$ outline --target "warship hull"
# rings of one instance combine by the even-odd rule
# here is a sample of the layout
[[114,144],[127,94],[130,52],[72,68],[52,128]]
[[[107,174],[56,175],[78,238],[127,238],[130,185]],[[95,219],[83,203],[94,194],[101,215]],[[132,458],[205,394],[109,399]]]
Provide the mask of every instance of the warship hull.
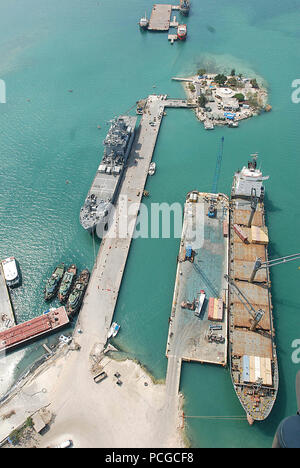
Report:
[[114,120],[104,141],[105,148],[103,157],[97,170],[92,184],[80,213],[80,222],[84,229],[92,234],[96,233],[99,238],[102,238],[108,228],[111,211],[117,199],[126,164],[134,139],[137,117],[121,116]]

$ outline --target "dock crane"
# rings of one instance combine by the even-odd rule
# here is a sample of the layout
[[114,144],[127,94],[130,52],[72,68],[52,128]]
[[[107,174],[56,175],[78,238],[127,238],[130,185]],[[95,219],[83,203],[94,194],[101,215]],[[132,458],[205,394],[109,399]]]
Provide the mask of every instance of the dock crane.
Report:
[[247,298],[243,293],[238,287],[232,278],[231,279],[228,275],[224,275],[224,277],[233,291],[238,297],[252,318],[251,323],[250,331],[255,331],[259,323],[263,317],[265,313],[266,312],[261,309],[257,311],[255,310]]
[[257,258],[254,264],[253,270],[250,279],[250,283],[254,282],[255,277],[258,270],[265,268],[269,268],[280,264],[285,263],[299,259],[300,259],[300,253],[299,253],[291,255],[263,262],[261,258]]
[[[215,171],[213,183],[211,193],[213,194],[217,194],[217,190],[220,173],[222,159],[223,155],[224,143],[224,137],[222,137],[221,140],[221,148],[217,158]],[[210,202],[210,204],[208,212],[208,217],[211,218],[215,218],[216,216],[217,211],[216,206],[216,199],[213,197],[211,197]]]

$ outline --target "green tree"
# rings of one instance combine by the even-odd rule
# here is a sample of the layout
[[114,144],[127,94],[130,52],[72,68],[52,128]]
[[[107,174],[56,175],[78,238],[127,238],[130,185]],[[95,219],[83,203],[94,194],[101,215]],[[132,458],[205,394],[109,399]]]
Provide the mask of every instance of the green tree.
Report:
[[240,93],[236,93],[238,94],[235,94],[234,98],[236,98],[239,102],[243,102],[245,99],[245,98],[244,94]]
[[199,70],[198,68],[197,74],[200,76],[202,76],[206,74],[206,69],[202,68],[200,68]]
[[259,86],[256,79],[255,78],[250,81],[250,82],[253,88],[258,89],[259,89]]
[[207,102],[207,99],[204,94],[201,94],[198,98],[198,103],[200,107],[204,108]]
[[231,72],[231,76],[235,76],[235,72],[236,73],[234,68],[233,70],[232,68]]
[[231,79],[230,77],[227,83],[228,85],[232,87],[236,87],[237,86],[237,82],[236,78],[232,77]]
[[223,74],[219,74],[215,76],[214,80],[217,84],[222,85],[224,85],[225,84],[227,80],[227,76],[226,76]]

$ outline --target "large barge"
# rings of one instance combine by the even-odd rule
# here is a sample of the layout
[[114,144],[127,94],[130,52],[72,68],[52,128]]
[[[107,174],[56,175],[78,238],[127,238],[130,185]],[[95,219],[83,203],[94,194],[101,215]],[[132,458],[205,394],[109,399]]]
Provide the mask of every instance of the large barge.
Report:
[[232,381],[237,395],[247,415],[248,422],[261,421],[267,418],[271,411],[277,396],[279,381],[277,355],[273,322],[269,272],[268,268],[259,271],[252,283],[252,272],[257,258],[268,261],[268,233],[266,225],[264,206],[264,189],[263,182],[269,177],[263,177],[261,170],[257,168],[256,154],[243,170],[235,172],[231,195],[230,236],[230,277],[229,310],[229,359]]
[[102,238],[108,227],[110,212],[117,198],[120,185],[128,156],[132,146],[134,138],[137,117],[125,116],[120,116],[111,121],[111,125],[108,133],[103,143],[105,148],[102,160],[98,168],[94,179],[83,206],[80,211],[80,222],[84,229],[91,233],[97,232],[98,237]]
[[[228,320],[227,308],[228,292],[228,285],[223,276],[228,273],[228,261],[229,239],[228,234],[229,212],[229,198],[223,194],[214,194],[192,191],[187,196],[184,208],[184,216],[183,227],[179,251],[177,269],[171,314],[169,322],[169,330],[166,354],[172,368],[172,356],[176,356],[185,361],[192,361],[226,366],[227,362],[227,342]],[[213,197],[216,209],[216,215],[213,219],[207,216]]]
[[52,309],[47,313],[23,323],[14,326],[6,330],[0,332],[0,352],[10,350],[29,342],[37,338],[56,331],[70,323],[64,306],[57,309]]

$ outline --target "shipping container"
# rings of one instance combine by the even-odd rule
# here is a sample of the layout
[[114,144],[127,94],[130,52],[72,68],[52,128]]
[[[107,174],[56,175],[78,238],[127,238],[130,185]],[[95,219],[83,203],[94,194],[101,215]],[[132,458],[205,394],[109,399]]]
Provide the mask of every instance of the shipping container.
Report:
[[266,228],[264,229],[261,228],[256,226],[252,226],[251,229],[251,243],[263,245],[267,245],[269,242],[269,240],[267,230]]
[[225,219],[223,222],[223,235],[226,239],[228,236],[228,229],[229,231],[228,223]]
[[255,355],[255,381],[256,381],[261,378],[260,367],[260,357],[256,357]]
[[236,224],[235,223],[233,227],[234,229],[234,230],[239,237],[243,242],[247,242],[248,241],[248,237],[247,236],[241,228],[241,227]]
[[209,320],[213,321],[214,319],[214,307],[215,299],[212,297],[209,298],[208,313],[208,320]]
[[223,321],[223,303],[222,299],[218,299],[218,321]]
[[255,358],[254,356],[250,356],[249,360],[250,362],[250,382],[253,383],[255,382]]
[[244,357],[243,355],[242,362],[243,369],[242,374],[242,381],[246,383],[249,382],[250,382],[250,361],[249,356],[245,355]]

